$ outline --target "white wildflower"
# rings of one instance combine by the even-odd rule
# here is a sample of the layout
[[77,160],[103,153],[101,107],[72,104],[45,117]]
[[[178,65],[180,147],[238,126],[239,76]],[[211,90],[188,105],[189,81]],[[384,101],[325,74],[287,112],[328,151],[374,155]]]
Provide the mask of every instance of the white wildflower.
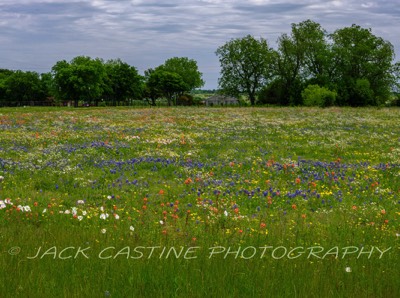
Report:
[[99,216],[101,217],[99,218],[104,220],[108,218],[110,216],[106,213],[103,213]]
[[30,206],[26,206],[18,205],[17,207],[20,211],[25,212],[31,212],[31,210]]

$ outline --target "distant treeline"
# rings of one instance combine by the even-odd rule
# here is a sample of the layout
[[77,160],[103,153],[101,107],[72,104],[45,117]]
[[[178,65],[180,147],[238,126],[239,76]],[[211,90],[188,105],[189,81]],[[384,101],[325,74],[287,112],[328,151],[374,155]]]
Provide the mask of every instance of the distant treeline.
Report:
[[0,106],[40,105],[71,105],[75,106],[82,105],[108,105],[112,106],[121,105],[130,105],[134,101],[141,100],[155,106],[157,99],[162,98],[166,101],[168,105],[176,104],[179,99],[189,101],[192,97],[187,93],[204,85],[201,74],[198,70],[196,61],[185,58],[172,58],[156,68],[146,70],[144,76],[140,75],[136,68],[118,59],[105,61],[98,58],[93,59],[85,56],[77,56],[69,62],[64,60],[57,62],[49,73],[39,74],[35,72],[13,71],[5,69],[0,69]]
[[[325,106],[337,105],[344,106],[358,106],[392,104],[399,104],[400,76],[400,62],[394,62],[394,49],[391,43],[372,34],[371,29],[365,29],[355,25],[340,29],[329,35],[317,22],[307,20],[298,24],[292,24],[291,34],[282,34],[278,40],[276,49],[271,48],[265,38],[255,39],[252,35],[230,40],[215,51],[221,66],[221,72],[219,80],[219,93],[248,99],[249,104]],[[78,56],[68,62],[64,60],[57,62],[48,73],[39,74],[31,71],[0,69],[0,106],[45,105],[130,105],[138,101],[154,106],[162,99],[168,105],[191,105],[200,97],[215,91],[198,90],[205,85],[196,61],[185,57],[176,57],[168,59],[165,63],[140,75],[136,68],[119,59],[104,61],[99,58],[92,59],[86,56]]]

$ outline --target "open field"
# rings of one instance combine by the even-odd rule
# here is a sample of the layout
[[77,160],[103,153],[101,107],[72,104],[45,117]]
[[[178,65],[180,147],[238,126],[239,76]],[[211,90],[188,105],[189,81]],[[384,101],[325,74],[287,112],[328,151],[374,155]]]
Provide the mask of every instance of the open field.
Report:
[[400,109],[360,109],[340,108],[318,109],[294,108],[165,108],[142,109],[120,108],[54,109],[21,108],[0,110],[0,245],[0,297],[305,297],[400,297]]

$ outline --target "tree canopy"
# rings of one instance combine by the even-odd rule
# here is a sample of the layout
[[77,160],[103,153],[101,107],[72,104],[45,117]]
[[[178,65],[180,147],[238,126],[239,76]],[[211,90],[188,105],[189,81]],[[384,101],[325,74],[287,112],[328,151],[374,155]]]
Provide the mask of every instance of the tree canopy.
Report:
[[7,98],[7,105],[15,106],[20,105],[30,105],[30,102],[33,101],[38,100],[44,97],[44,94],[42,93],[40,76],[35,72],[24,72],[19,70],[7,75],[9,76],[5,79],[4,86],[5,97]]
[[117,102],[123,102],[127,101],[131,99],[140,99],[143,91],[143,78],[138,72],[136,68],[124,62],[119,59],[107,61],[104,65],[105,67],[106,77],[104,81],[104,88],[103,97],[107,100],[111,102],[113,106],[117,105]]
[[391,84],[391,75],[392,62],[394,58],[394,50],[391,44],[383,39],[372,34],[371,30],[362,28],[356,25],[337,30],[331,35],[333,42],[332,50],[333,52],[335,71],[332,79],[336,84],[341,102],[341,104],[346,104],[354,106],[367,105],[377,105],[381,103],[389,96]]
[[185,57],[175,57],[167,60],[161,65],[153,69],[148,69],[145,73],[146,80],[145,93],[147,97],[151,100],[152,105],[155,105],[155,100],[160,97],[164,97],[167,99],[168,105],[176,104],[177,98],[184,93],[188,93],[192,91],[196,88],[200,88],[205,84],[202,78],[202,74],[198,69],[196,61]]
[[[355,25],[336,30],[333,34],[329,34],[317,23],[309,19],[300,23],[292,25],[290,34],[283,34],[279,37],[276,51],[268,48],[261,38],[259,43],[251,36],[231,40],[215,52],[219,56],[221,67],[221,76],[219,80],[220,87],[230,93],[246,94],[253,105],[255,101],[254,90],[258,91],[258,102],[282,105],[304,105],[303,91],[310,85],[317,85],[337,94],[335,104],[355,106],[383,104],[389,97],[391,93],[398,84],[399,78],[398,64],[393,64],[394,56],[393,46],[387,41],[374,35],[371,30]],[[267,69],[267,77],[259,70]]]
[[287,91],[282,93],[281,103],[285,105],[288,104],[298,105],[302,103],[301,92],[307,81],[314,84],[319,84],[324,85],[329,83],[330,61],[331,56],[326,38],[326,32],[318,23],[308,20],[297,24],[292,24],[292,31],[290,35],[286,34],[282,34],[278,41],[276,76],[281,82],[281,87]]
[[232,95],[247,94],[253,106],[255,104],[256,94],[268,81],[271,77],[272,71],[272,65],[274,54],[273,50],[269,46],[265,39],[256,40],[253,36],[247,35],[245,37],[231,40],[216,50],[216,54],[219,58],[221,66],[221,77],[219,80],[219,86],[227,93]]
[[55,66],[53,66],[52,71],[54,77],[55,93],[60,99],[67,100],[74,100],[74,106],[78,106],[80,100],[85,101],[98,100],[103,93],[105,84],[106,75],[102,60],[98,59],[91,59],[90,57],[82,56],[77,56],[69,62],[64,60],[57,62]]
[[188,87],[181,76],[177,73],[171,72],[159,68],[153,71],[148,71],[149,74],[147,80],[147,88],[148,92],[152,99],[154,104],[155,98],[162,96],[166,98],[170,107],[174,103],[175,103],[177,96],[181,94],[185,91],[187,91]]
[[204,86],[204,82],[202,78],[202,73],[198,69],[197,63],[195,60],[184,57],[174,57],[165,61],[164,64],[157,67],[156,70],[161,70],[177,74],[181,77],[185,85],[185,90],[183,91],[189,92],[197,88]]

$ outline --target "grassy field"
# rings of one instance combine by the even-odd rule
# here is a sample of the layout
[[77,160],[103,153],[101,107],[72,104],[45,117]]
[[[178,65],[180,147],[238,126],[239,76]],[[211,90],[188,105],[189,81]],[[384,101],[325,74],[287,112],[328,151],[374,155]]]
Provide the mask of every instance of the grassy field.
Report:
[[365,109],[336,108],[322,109],[290,108],[159,108],[146,109],[112,108],[61,109],[20,108],[0,110],[0,268],[0,297],[395,297],[400,297],[400,109]]

